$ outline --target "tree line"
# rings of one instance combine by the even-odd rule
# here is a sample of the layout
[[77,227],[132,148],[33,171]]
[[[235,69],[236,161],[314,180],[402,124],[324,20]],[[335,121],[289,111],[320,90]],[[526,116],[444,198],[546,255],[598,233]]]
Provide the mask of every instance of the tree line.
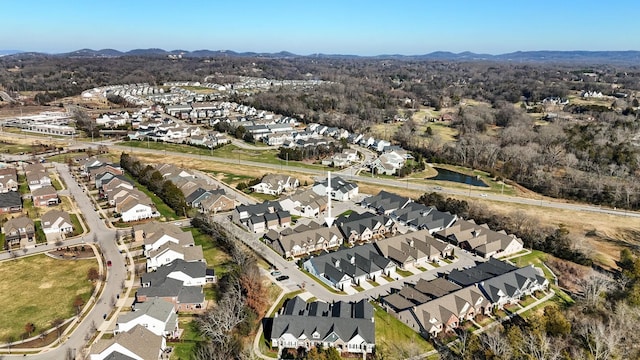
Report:
[[143,164],[135,157],[123,152],[120,157],[120,166],[141,184],[145,186],[166,203],[169,207],[175,211],[178,216],[187,216],[187,205],[183,192],[170,180],[164,179],[161,173],[152,166]]

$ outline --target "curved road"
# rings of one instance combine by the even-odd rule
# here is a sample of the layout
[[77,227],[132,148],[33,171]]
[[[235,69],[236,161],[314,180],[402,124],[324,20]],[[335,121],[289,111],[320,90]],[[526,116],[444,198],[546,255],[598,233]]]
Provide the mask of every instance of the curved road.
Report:
[[[110,314],[114,307],[111,305],[112,299],[116,299],[116,295],[121,293],[122,286],[126,278],[126,273],[124,257],[120,253],[115,240],[116,231],[108,228],[102,219],[100,219],[91,201],[70,174],[66,165],[55,163],[56,169],[66,184],[70,194],[74,196],[75,200],[85,219],[85,222],[90,229],[89,233],[80,238],[65,241],[65,245],[73,245],[85,242],[92,242],[95,236],[105,259],[112,261],[112,266],[107,269],[106,282],[100,297],[96,299],[96,304],[84,317],[74,330],[63,339],[63,344],[54,348],[47,349],[38,354],[28,355],[29,359],[38,360],[55,360],[66,359],[68,349],[75,350],[77,358],[81,358],[82,351],[86,343],[85,337],[93,335],[95,331],[91,328],[94,323],[97,328],[104,321],[103,314]],[[56,245],[45,245],[29,251],[28,253],[43,252],[53,249]],[[3,358],[18,356],[23,359],[23,355],[14,355],[2,354]]]

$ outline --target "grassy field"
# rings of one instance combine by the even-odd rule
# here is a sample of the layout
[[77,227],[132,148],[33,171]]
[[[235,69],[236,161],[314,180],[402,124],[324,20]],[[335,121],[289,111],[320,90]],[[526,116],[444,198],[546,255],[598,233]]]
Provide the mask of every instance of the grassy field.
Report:
[[74,214],[69,214],[74,229],[73,232],[73,236],[75,236],[80,235],[83,231],[83,229],[78,218],[78,215]]
[[327,167],[322,165],[311,164],[304,162],[290,161],[287,163],[277,157],[277,150],[265,149],[267,150],[252,150],[242,149],[232,144],[229,144],[214,150],[206,149],[187,145],[155,142],[137,141],[123,141],[118,145],[139,148],[147,148],[157,150],[164,150],[174,152],[198,155],[220,157],[230,159],[249,161],[258,161],[262,163],[281,165],[289,164],[287,166],[315,169],[322,169]]
[[[376,348],[384,354],[386,353],[400,358],[423,353],[433,350],[433,346],[412,329],[408,327],[378,306],[374,305]],[[406,350],[412,354],[405,354]]]
[[191,232],[194,238],[195,245],[202,245],[204,257],[209,267],[213,267],[216,275],[219,278],[228,272],[229,268],[232,264],[230,256],[221,249],[217,247],[211,237],[200,232],[200,230],[192,227],[184,228],[183,229]]
[[0,340],[5,341],[10,337],[18,340],[23,335],[25,323],[31,322],[35,324],[36,334],[51,327],[51,322],[57,318],[66,319],[74,315],[76,311],[72,304],[77,295],[81,295],[85,302],[89,299],[92,291],[92,284],[87,279],[88,270],[92,267],[97,267],[96,260],[56,260],[43,254],[0,263],[0,304],[4,310],[0,314]]
[[179,342],[172,342],[168,343],[169,346],[173,346],[174,348],[170,358],[172,360],[190,360],[198,342],[203,341],[202,337],[200,336],[193,316],[179,316],[179,327],[184,330],[182,336]]

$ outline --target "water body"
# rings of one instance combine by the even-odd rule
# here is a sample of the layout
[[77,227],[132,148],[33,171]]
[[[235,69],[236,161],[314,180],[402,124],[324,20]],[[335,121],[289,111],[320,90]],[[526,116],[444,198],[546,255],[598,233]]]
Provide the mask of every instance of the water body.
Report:
[[434,167],[438,173],[435,177],[427,178],[427,180],[435,180],[448,181],[471,185],[481,187],[490,187],[478,178],[474,176],[471,176],[457,172],[438,167]]

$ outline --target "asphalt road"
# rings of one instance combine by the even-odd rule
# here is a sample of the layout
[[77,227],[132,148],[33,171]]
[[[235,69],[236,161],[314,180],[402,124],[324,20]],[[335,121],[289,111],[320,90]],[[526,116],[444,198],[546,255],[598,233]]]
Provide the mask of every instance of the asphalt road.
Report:
[[[77,358],[81,358],[81,351],[86,343],[85,336],[94,334],[93,323],[97,328],[104,321],[103,315],[108,314],[113,310],[112,301],[121,291],[123,283],[126,277],[126,273],[124,257],[120,253],[115,240],[116,231],[108,228],[98,215],[87,194],[83,192],[71,175],[66,165],[62,164],[55,164],[56,169],[66,184],[69,192],[74,198],[85,219],[86,223],[90,229],[89,233],[80,238],[65,241],[65,245],[73,245],[85,242],[92,242],[95,236],[105,259],[112,261],[112,266],[107,269],[107,276],[104,289],[93,308],[88,312],[73,332],[63,339],[63,344],[55,348],[45,350],[41,353],[27,356],[30,360],[55,360],[66,359],[68,349],[75,349]],[[29,250],[28,254],[47,251],[53,249],[56,245],[44,245]],[[3,358],[16,356],[22,358],[24,356],[2,354]],[[9,255],[5,253],[1,257],[8,257]]]

